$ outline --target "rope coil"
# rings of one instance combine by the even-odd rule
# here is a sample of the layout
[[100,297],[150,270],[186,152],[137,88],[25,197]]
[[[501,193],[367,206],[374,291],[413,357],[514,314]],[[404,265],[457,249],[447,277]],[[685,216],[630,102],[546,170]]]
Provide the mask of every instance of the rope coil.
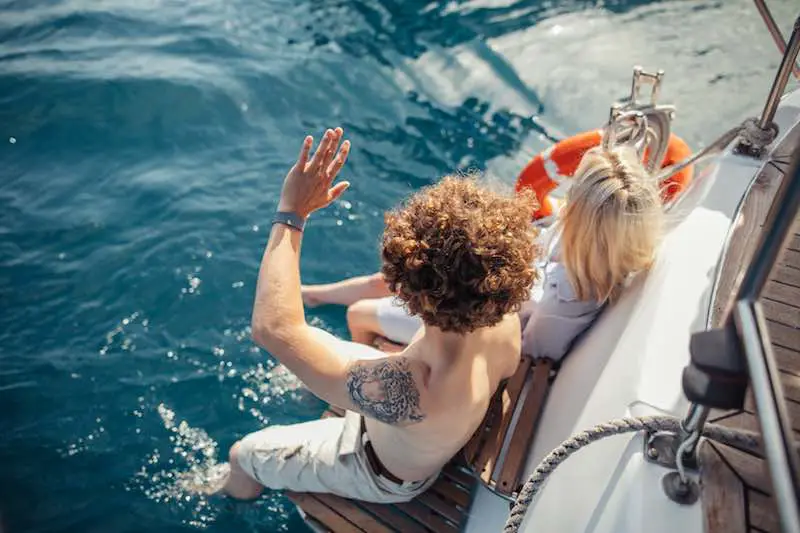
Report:
[[[572,454],[591,443],[611,436],[640,431],[645,431],[650,433],[661,432],[679,433],[681,420],[670,416],[646,416],[644,417],[630,417],[612,420],[576,434],[565,441],[543,459],[528,479],[519,494],[503,529],[503,533],[517,533],[522,523],[524,516],[534,497],[540,490],[551,473]],[[706,438],[743,450],[755,452],[759,449],[760,439],[756,434],[712,424],[705,424],[702,435]]]
[[749,118],[744,121],[743,126],[743,130],[741,135],[743,140],[749,143],[755,148],[760,150],[771,143],[778,136],[778,127],[772,122],[766,129],[762,129],[759,125],[758,121],[754,118]]

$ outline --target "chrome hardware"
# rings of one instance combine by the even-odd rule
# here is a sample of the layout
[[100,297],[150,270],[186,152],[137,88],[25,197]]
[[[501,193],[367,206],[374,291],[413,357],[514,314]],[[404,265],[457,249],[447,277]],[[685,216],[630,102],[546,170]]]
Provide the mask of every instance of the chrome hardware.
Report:
[[[634,67],[630,95],[625,99],[612,105],[610,110],[608,123],[603,134],[603,148],[607,149],[618,144],[627,144],[635,147],[647,170],[652,173],[660,169],[667,150],[671,131],[671,122],[675,115],[675,106],[657,104],[665,71],[660,70],[655,73],[646,72],[639,66]],[[643,89],[647,86],[651,87],[649,95],[643,93]],[[646,153],[648,155],[647,162],[643,161]]]
[[[787,44],[769,9],[764,0],[754,0],[755,5],[763,19],[781,55],[785,54],[787,49]],[[800,67],[797,66],[795,57],[795,62],[792,68],[795,78],[800,79]]]
[[761,115],[757,120],[752,120],[748,123],[736,148],[737,153],[753,157],[761,157],[765,152],[765,148],[777,137],[778,129],[773,120],[790,75],[795,67],[795,61],[800,51],[800,16],[795,21],[794,27],[778,70],[775,77]]
[[658,98],[660,94],[661,84],[664,74],[664,70],[659,70],[655,73],[644,72],[641,66],[635,66],[633,70],[633,76],[630,100],[634,105],[641,105],[639,99],[641,88],[644,84],[650,84],[651,88],[650,101],[649,105],[656,106]]

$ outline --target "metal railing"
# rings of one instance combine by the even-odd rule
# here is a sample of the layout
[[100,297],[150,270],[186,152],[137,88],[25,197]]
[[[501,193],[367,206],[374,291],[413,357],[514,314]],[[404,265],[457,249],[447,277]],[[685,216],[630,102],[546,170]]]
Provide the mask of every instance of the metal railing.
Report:
[[[748,119],[736,149],[738,153],[754,157],[761,157],[764,153],[766,147],[777,137],[778,129],[773,120],[783,94],[786,88],[789,77],[795,67],[796,60],[800,51],[800,15],[794,22],[793,30],[788,43],[783,46],[784,51],[781,63],[774,79],[762,112],[758,119]],[[774,21],[764,3],[756,1],[769,28],[769,21]],[[778,33],[782,43],[784,38]]]
[[682,422],[676,454],[677,467],[693,462],[695,448],[711,408],[743,409],[747,387],[751,390],[755,401],[755,414],[761,429],[764,456],[768,467],[776,505],[784,533],[800,533],[800,464],[791,423],[786,410],[779,370],[774,358],[769,333],[759,300],[772,271],[793,233],[795,218],[800,212],[800,145],[793,149],[791,164],[782,179],[769,210],[755,250],[736,295],[733,307],[726,317],[721,328],[697,333],[692,336],[691,362],[684,372],[684,391],[693,404]]
[[752,262],[746,273],[738,293],[733,311],[728,319],[734,321],[745,357],[764,445],[764,452],[768,466],[783,532],[800,532],[800,501],[797,496],[800,485],[800,470],[791,423],[787,413],[778,368],[773,355],[765,320],[758,300],[773,268],[783,250],[784,244],[792,233],[795,218],[800,209],[800,148],[796,148],[790,166],[781,183],[766,219],[763,231]]
[[789,77],[795,67],[795,62],[800,50],[800,17],[798,17],[795,22],[793,30],[788,44],[786,45],[782,60],[758,124],[761,129],[767,129],[771,125],[781,97],[787,85]]
[[[754,0],[755,5],[763,19],[778,49],[782,55],[786,55],[787,44],[782,34],[764,0]],[[792,70],[796,78],[800,81],[800,67],[796,66],[796,62],[792,62]]]
[[[784,533],[800,533],[800,464],[795,445],[795,439],[787,412],[778,368],[772,352],[769,334],[759,301],[760,296],[792,230],[795,218],[800,210],[800,146],[794,148],[791,163],[783,178],[769,210],[751,263],[748,267],[736,296],[733,308],[725,319],[721,332],[734,332],[733,346],[717,343],[718,349],[726,353],[719,361],[719,378],[707,374],[706,394],[717,395],[715,401],[723,403],[733,397],[742,403],[744,398],[743,388],[737,389],[736,380],[729,381],[729,388],[724,390],[726,381],[745,372],[755,400],[755,409],[761,429],[765,457],[768,467],[781,526]],[[796,20],[788,45],[784,40],[763,0],[754,0],[783,56],[761,116],[745,125],[738,148],[740,153],[759,156],[778,133],[773,120],[791,72],[798,76],[796,61],[800,47],[800,16]],[[693,402],[681,425],[680,450],[693,459],[697,441],[713,404],[708,396],[705,402]],[[715,379],[721,379],[715,391],[710,382]],[[728,396],[726,400],[720,399],[720,394]]]

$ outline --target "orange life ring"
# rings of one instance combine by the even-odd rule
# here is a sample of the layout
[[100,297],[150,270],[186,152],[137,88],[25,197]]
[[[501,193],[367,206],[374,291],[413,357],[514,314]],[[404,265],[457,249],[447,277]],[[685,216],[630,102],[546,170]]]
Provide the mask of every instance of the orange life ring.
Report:
[[[561,141],[534,157],[522,171],[516,182],[516,192],[529,187],[534,190],[540,205],[534,213],[534,218],[538,219],[552,215],[554,211],[552,200],[547,195],[557,187],[562,178],[572,177],[585,153],[590,149],[600,144],[602,140],[602,130],[595,130],[582,133]],[[693,177],[693,166],[689,166],[666,180],[662,186],[662,195],[665,201],[673,198],[686,187]],[[691,155],[691,151],[687,144],[675,134],[671,134],[668,147],[661,166],[669,166],[681,161]]]

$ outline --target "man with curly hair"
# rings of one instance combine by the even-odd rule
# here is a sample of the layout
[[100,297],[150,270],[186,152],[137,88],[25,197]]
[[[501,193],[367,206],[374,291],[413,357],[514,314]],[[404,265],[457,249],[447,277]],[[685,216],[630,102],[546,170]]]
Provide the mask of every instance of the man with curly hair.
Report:
[[425,326],[402,353],[389,355],[360,344],[344,342],[305,323],[299,271],[300,247],[304,222],[313,211],[327,206],[348,188],[347,181],[332,185],[349,152],[348,140],[339,147],[344,132],[339,128],[327,131],[313,157],[309,158],[312,137],[305,138],[298,160],[287,175],[259,274],[252,320],[253,338],[300,378],[317,397],[347,410],[346,416],[286,426],[271,426],[238,440],[230,450],[230,468],[223,490],[235,498],[256,498],[264,488],[333,493],[345,497],[383,503],[408,501],[431,485],[441,468],[468,440],[480,424],[498,384],[515,372],[520,352],[520,323],[515,314],[527,297],[536,274],[532,266],[536,254],[530,221],[530,197],[505,197],[485,189],[473,180],[450,177],[413,195],[404,205],[388,214],[382,244],[383,276],[410,313],[420,316]]

